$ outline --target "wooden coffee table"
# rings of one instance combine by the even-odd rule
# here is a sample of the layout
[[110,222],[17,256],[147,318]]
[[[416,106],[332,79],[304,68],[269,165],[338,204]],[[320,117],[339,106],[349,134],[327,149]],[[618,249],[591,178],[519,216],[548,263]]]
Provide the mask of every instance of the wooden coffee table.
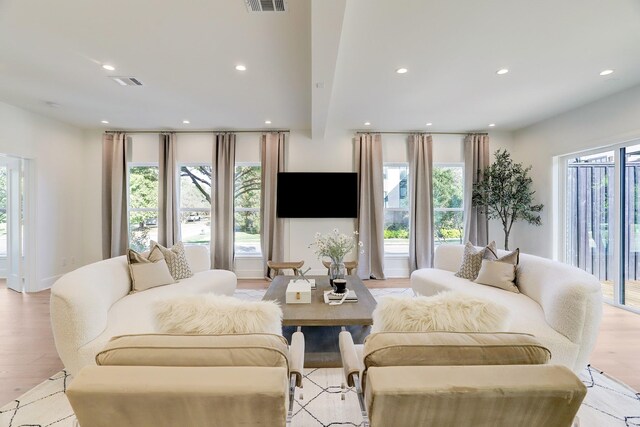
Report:
[[279,275],[274,278],[262,300],[274,300],[280,302],[283,312],[283,326],[323,326],[372,325],[372,313],[376,305],[375,300],[360,278],[356,276],[346,276],[347,288],[355,291],[359,301],[355,303],[345,303],[335,306],[331,306],[325,303],[323,297],[324,291],[331,290],[328,276],[308,276],[309,279],[315,279],[317,288],[311,291],[311,304],[286,304],[285,294],[287,286],[290,280],[300,277]]
[[290,335],[300,326],[305,335],[306,346],[305,359],[305,367],[341,367],[338,342],[338,335],[342,326],[346,326],[352,334],[355,342],[362,342],[369,332],[369,326],[373,324],[372,313],[376,306],[376,301],[358,276],[346,276],[347,288],[355,291],[359,302],[332,306],[324,302],[324,291],[331,290],[328,276],[308,276],[309,279],[315,279],[317,288],[311,291],[311,304],[286,304],[285,293],[289,281],[300,277],[279,275],[274,278],[262,300],[274,300],[279,302],[283,311],[283,335],[290,340]]

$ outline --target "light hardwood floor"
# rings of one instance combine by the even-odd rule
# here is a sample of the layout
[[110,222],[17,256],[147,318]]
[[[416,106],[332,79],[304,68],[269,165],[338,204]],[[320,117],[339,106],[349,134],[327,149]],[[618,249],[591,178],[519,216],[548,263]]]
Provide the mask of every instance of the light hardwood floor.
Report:
[[49,291],[27,294],[23,294],[9,290],[1,283],[0,288],[0,406],[17,397],[62,369],[62,364],[55,349],[49,318]]
[[[57,355],[54,344],[49,319],[49,290],[33,294],[21,294],[9,290],[0,283],[0,407],[62,369],[62,364]],[[640,366],[637,362],[637,355],[640,348],[640,316],[605,304],[602,326],[595,349],[591,357],[592,365],[619,379],[637,390],[640,390]],[[390,287],[409,287],[409,279],[389,279],[384,281],[366,281],[367,286],[379,288]],[[264,280],[239,280],[239,288],[266,289],[270,283]]]
[[[625,285],[625,303],[629,306],[635,309],[640,309],[640,281],[634,280],[626,280]],[[605,281],[601,283],[604,297],[613,300],[614,298],[614,285],[612,281]]]

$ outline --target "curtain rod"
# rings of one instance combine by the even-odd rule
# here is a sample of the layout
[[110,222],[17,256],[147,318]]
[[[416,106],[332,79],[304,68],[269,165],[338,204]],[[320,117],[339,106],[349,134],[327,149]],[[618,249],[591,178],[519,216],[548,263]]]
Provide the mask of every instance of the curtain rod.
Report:
[[141,134],[151,134],[174,133],[206,134],[211,133],[213,134],[218,133],[275,133],[280,132],[289,133],[291,130],[277,129],[257,129],[253,130],[140,130],[136,131],[116,130],[108,130],[103,133],[112,133]]
[[356,131],[356,133],[376,134],[422,134],[443,135],[488,135],[488,132],[440,132],[418,131],[381,131],[363,130],[361,131]]

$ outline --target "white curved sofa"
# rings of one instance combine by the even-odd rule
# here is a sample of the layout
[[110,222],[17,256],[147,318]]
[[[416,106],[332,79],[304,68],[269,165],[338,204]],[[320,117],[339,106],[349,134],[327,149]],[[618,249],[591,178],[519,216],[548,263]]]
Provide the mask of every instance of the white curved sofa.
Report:
[[237,279],[233,272],[225,270],[211,270],[209,250],[206,246],[185,246],[186,256],[194,275],[174,284],[157,287],[131,294],[131,283],[126,255],[87,265],[62,276],[52,287],[50,305],[52,327],[57,351],[67,371],[75,375],[84,365],[95,365],[95,355],[104,347],[111,337],[128,334],[140,334],[156,332],[152,306],[156,299],[174,296],[213,293],[224,295],[232,295],[236,289]]
[[[590,354],[596,342],[602,315],[602,296],[601,285],[595,277],[582,270],[562,263],[531,255],[521,254],[517,274],[517,284],[521,293],[515,293],[489,286],[479,284],[454,276],[462,261],[464,245],[441,245],[436,249],[433,268],[415,270],[411,276],[411,286],[416,294],[430,296],[446,290],[453,290],[484,298],[509,308],[510,322],[509,331],[528,333],[533,335],[552,352],[551,363],[563,365],[578,373],[586,366]],[[500,257],[508,252],[499,251]]]

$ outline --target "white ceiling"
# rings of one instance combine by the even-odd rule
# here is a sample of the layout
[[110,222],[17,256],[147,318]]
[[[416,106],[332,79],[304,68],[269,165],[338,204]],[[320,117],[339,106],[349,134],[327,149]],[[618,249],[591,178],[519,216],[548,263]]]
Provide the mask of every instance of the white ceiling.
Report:
[[[408,0],[288,0],[288,13],[247,14],[243,0],[134,1],[112,0],[0,0],[0,100],[85,128],[161,129],[208,128],[246,129],[263,128],[265,119],[271,120],[273,128],[312,129],[314,137],[322,137],[327,128],[362,129],[368,120],[376,130],[480,131],[495,122],[497,129],[514,130],[640,83],[640,3],[636,0],[488,0],[484,1]],[[108,74],[134,76],[144,82],[144,87],[122,87],[107,78]],[[103,62],[118,67],[113,73],[101,69]],[[604,78],[597,74],[610,67],[616,72]],[[233,67],[240,62],[249,68],[241,74]],[[409,68],[407,75],[395,74],[397,67]],[[511,71],[499,77],[496,70],[505,66]],[[61,105],[57,109],[46,106],[47,101]],[[110,125],[99,124],[105,118]]]

